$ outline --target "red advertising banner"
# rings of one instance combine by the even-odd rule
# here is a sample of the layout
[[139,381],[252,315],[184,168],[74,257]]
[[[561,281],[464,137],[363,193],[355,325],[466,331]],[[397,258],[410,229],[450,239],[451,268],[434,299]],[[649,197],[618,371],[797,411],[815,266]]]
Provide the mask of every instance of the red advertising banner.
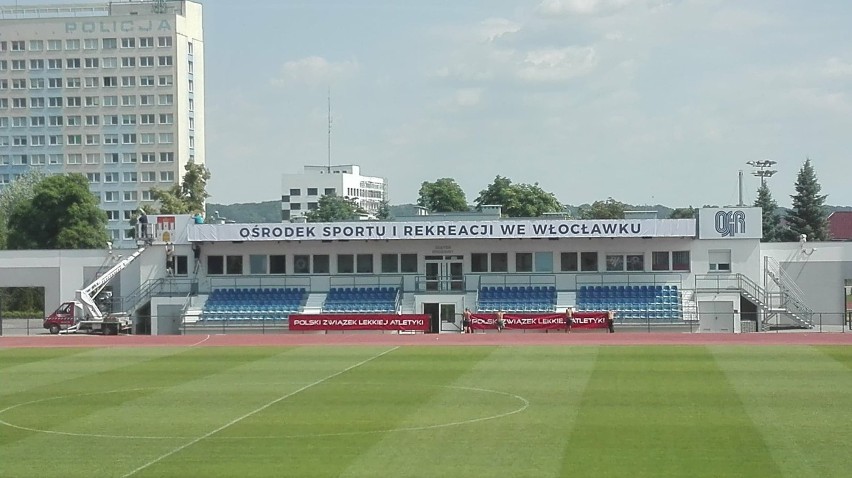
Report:
[[296,331],[318,331],[331,330],[335,331],[358,330],[407,331],[429,331],[430,316],[425,314],[294,314],[289,316],[289,329]]
[[[528,330],[566,330],[566,313],[504,313],[505,329]],[[607,328],[607,312],[575,312],[573,317],[572,328],[590,329],[595,328]],[[471,315],[471,328],[476,329],[496,329],[497,314],[490,313],[486,314],[477,313]]]

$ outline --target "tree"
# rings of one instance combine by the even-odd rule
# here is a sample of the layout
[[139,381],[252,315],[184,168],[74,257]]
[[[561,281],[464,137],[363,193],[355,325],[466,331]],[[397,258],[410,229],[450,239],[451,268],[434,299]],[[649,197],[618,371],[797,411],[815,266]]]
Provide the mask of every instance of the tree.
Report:
[[448,178],[441,178],[432,183],[428,182],[423,182],[419,191],[418,205],[426,208],[431,212],[449,212],[468,211],[469,209],[464,192],[454,179]]
[[829,239],[827,218],[824,208],[824,203],[827,196],[819,194],[821,188],[810,160],[808,157],[799,172],[795,186],[796,194],[791,196],[793,201],[792,208],[787,213],[785,218],[789,228],[785,238],[793,241],[798,240],[800,235],[805,234],[808,240],[823,241]]
[[689,219],[696,218],[697,214],[697,210],[691,206],[687,208],[677,208],[672,211],[669,216],[669,219]]
[[33,198],[35,184],[36,185],[47,177],[41,169],[32,169],[27,172],[0,191],[0,249],[7,249],[8,228],[9,214],[20,204],[28,202]]
[[777,204],[773,198],[766,182],[762,182],[755,201],[754,206],[762,208],[762,242],[774,242],[782,240],[782,231],[780,225],[780,215],[776,214]]
[[185,172],[181,184],[176,184],[166,190],[151,188],[152,197],[161,204],[159,212],[165,214],[189,214],[205,211],[206,199],[211,196],[206,192],[207,181],[211,178],[209,170],[203,165],[189,161],[185,167]]
[[564,212],[564,206],[557,199],[554,194],[545,191],[537,184],[513,184],[510,179],[498,175],[493,182],[486,189],[481,191],[475,202],[476,206],[479,210],[486,205],[501,205],[503,215],[509,217],[539,217],[546,213]]
[[605,201],[595,201],[590,207],[581,207],[580,212],[580,217],[583,219],[623,219],[625,216],[625,204],[610,197]]
[[389,203],[387,200],[383,200],[381,203],[379,208],[376,214],[376,218],[379,220],[391,220],[392,216]]
[[331,194],[333,195],[325,195],[320,198],[316,209],[308,212],[305,216],[308,222],[323,222],[346,221],[352,221],[359,220],[360,216],[368,213],[358,205],[355,199],[348,198],[344,198]]
[[10,212],[8,244],[10,249],[73,249],[104,248],[109,240],[106,228],[107,222],[106,213],[100,209],[96,197],[90,192],[87,178],[78,172],[74,174],[50,176],[37,183],[33,188],[33,197],[28,201],[21,202]]

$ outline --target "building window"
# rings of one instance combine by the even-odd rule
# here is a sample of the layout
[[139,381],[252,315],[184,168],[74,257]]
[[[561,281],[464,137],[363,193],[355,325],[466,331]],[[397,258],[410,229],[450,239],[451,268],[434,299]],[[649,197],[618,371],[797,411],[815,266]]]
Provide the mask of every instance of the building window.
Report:
[[207,256],[207,275],[222,275],[224,272],[224,256]]
[[669,251],[656,251],[652,253],[652,271],[666,271],[670,270]]
[[644,271],[644,254],[627,254],[626,257],[626,267],[627,271],[636,272]]
[[168,55],[169,56],[162,56],[158,57],[158,65],[162,67],[165,66],[172,66],[173,64],[173,60],[172,56]]
[[139,48],[150,48],[154,47],[154,38],[152,37],[140,37],[139,40]]
[[338,254],[337,257],[337,274],[349,274],[354,273],[354,256],[351,254]]
[[399,256],[396,254],[381,254],[381,273],[399,273]]
[[535,266],[535,272],[553,272],[553,252],[537,252],[534,254]]
[[606,271],[613,272],[624,271],[624,255],[606,255],[605,259],[606,263]]
[[165,36],[162,36],[158,37],[158,46],[161,47],[171,47],[172,45],[172,37]]
[[249,274],[268,274],[268,256],[264,255],[249,255]]
[[580,257],[581,271],[586,272],[594,272],[598,271],[598,252],[581,252]]
[[282,255],[269,255],[269,274],[286,274],[286,256]]
[[135,38],[130,37],[132,38],[122,38],[121,41],[121,48],[135,48],[136,44]]
[[290,189],[290,196],[300,196],[301,194],[301,190],[299,189]]
[[731,272],[731,250],[709,250],[709,270],[712,272]]
[[690,251],[672,251],[672,270],[681,271],[687,271],[691,270],[690,263]]
[[488,264],[488,253],[471,253],[471,272],[477,273],[488,272],[489,269]]
[[369,274],[373,273],[373,254],[358,254],[356,258],[357,260],[357,273],[365,273]]
[[299,274],[310,274],[310,255],[294,255],[294,273]]
[[533,272],[533,266],[532,253],[516,253],[516,259],[515,257],[516,267],[515,266],[516,272]]
[[577,252],[562,252],[560,256],[560,271],[565,272],[574,272],[578,271],[578,256]]
[[336,190],[333,188],[325,188],[324,191],[324,195],[336,195]]
[[400,254],[400,273],[418,273],[418,258],[417,254]]
[[490,272],[508,272],[508,253],[490,253]]
[[239,275],[243,274],[243,256],[236,256],[232,255],[230,256],[226,256],[225,260],[226,262],[226,274],[231,275]]
[[313,274],[330,274],[330,256],[325,254],[318,254],[312,256],[313,266]]

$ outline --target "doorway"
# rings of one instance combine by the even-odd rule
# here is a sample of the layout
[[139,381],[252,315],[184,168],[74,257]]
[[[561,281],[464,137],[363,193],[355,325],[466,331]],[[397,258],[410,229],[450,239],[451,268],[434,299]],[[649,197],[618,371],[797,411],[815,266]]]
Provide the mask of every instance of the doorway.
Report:
[[425,262],[426,282],[425,286],[427,291],[464,291],[463,256],[459,255],[448,255],[446,256],[425,256]]
[[719,333],[734,333],[734,306],[733,302],[719,301],[698,301],[700,332]]
[[430,325],[428,333],[440,333],[443,329],[445,325],[449,326],[449,331],[457,329],[456,318],[456,303],[442,303],[428,302],[422,304],[423,309],[423,313],[430,316]]

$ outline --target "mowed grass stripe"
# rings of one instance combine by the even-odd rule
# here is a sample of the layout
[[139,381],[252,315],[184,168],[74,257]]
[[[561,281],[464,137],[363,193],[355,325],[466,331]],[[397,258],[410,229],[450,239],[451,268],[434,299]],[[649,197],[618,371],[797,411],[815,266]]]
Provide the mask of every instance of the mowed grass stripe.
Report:
[[20,353],[6,356],[14,365],[0,369],[0,405],[10,400],[17,400],[16,394],[60,383],[72,381],[84,376],[131,366],[145,361],[174,354],[186,350],[171,348],[167,349],[151,348],[121,349],[111,348],[64,348],[60,349],[17,349]]
[[715,347],[711,349],[719,365],[734,386],[751,419],[757,426],[783,476],[790,477],[848,477],[852,466],[849,444],[852,440],[852,350],[848,347]]
[[[505,414],[520,409],[524,410],[492,420],[474,421],[450,427],[389,433],[349,465],[341,477],[393,476],[398,477],[438,477],[453,476],[497,478],[502,477],[547,477],[558,476],[562,464],[561,457],[568,438],[566,431],[572,428],[579,402],[594,365],[597,347],[502,347],[496,349],[467,372],[458,376],[451,387],[445,387],[413,411],[409,421],[449,422]],[[476,389],[505,393],[487,393]],[[518,400],[513,396],[521,397],[529,403]]]
[[562,476],[701,477],[747,476],[762,477],[779,476],[780,472],[758,430],[745,410],[737,393],[717,365],[713,355],[704,347],[604,347],[599,353],[594,372],[589,380],[574,429],[564,453]]
[[[89,349],[61,348],[46,348],[8,348],[4,349],[0,348],[0,377],[3,377],[3,370],[23,366],[41,361],[45,361],[65,358],[72,355],[86,352]],[[0,387],[0,395],[5,391]]]
[[[396,350],[287,398],[164,460],[132,476],[182,476],[189,473],[207,477],[256,476],[339,476],[356,460],[379,442],[387,431],[411,425],[416,412],[460,376],[467,373],[494,350],[486,347],[449,349],[407,347]],[[304,363],[286,363],[286,375],[299,374],[302,368],[323,362],[328,348],[305,348]],[[379,468],[374,470],[374,475],[388,476]]]
[[[234,348],[199,348],[177,353],[172,348],[169,355],[129,364],[126,357],[138,357],[136,349],[110,349],[114,363],[123,363],[120,367],[37,388],[17,395],[21,404],[26,396],[42,398],[67,397],[60,400],[49,400],[16,408],[0,415],[4,421],[34,429],[113,436],[155,435],[160,436],[180,435],[193,431],[182,426],[182,419],[193,413],[219,421],[221,417],[212,417],[197,406],[206,397],[198,393],[163,395],[171,389],[204,380],[211,376],[228,376],[234,371],[294,349]],[[0,476],[112,476],[127,466],[121,463],[157,452],[163,448],[173,447],[176,440],[144,440],[60,435],[21,430],[0,425],[4,429],[0,439]],[[32,461],[33,450],[43,450],[49,459]]]

